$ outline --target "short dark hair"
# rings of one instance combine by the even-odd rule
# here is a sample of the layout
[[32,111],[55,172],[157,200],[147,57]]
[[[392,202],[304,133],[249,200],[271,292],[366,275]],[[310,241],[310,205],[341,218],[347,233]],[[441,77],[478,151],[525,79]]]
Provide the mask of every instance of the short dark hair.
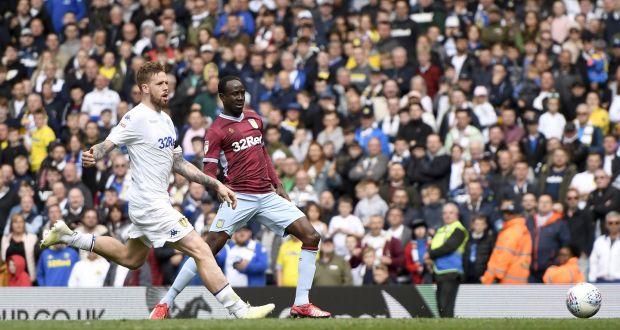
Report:
[[152,76],[160,72],[165,72],[165,68],[161,63],[149,61],[141,66],[136,74],[136,83],[142,91],[142,84],[147,84]]
[[339,197],[339,203],[347,203],[351,205],[353,205],[353,201],[351,197],[347,195],[346,195]]
[[232,75],[228,75],[220,79],[220,80],[218,84],[218,93],[221,94],[225,94],[225,90],[228,82],[236,80],[240,82],[242,82],[240,78],[237,76]]

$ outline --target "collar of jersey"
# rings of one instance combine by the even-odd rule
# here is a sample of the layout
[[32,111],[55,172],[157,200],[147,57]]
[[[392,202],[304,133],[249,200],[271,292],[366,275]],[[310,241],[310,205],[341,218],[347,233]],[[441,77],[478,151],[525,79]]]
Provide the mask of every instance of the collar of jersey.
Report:
[[229,116],[222,113],[219,116],[225,119],[231,120],[232,121],[241,122],[243,120],[244,116],[243,112],[239,117],[237,117]]

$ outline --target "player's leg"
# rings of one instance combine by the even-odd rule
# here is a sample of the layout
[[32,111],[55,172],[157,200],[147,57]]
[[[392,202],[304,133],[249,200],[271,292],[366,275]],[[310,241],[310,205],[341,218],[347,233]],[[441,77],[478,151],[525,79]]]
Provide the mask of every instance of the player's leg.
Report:
[[146,245],[139,239],[130,239],[127,245],[122,244],[121,242],[111,237],[102,236],[96,237],[92,234],[86,234],[73,231],[62,221],[57,221],[51,229],[45,233],[41,243],[42,248],[61,243],[80,249],[94,252],[109,260],[131,269],[138,269],[145,261],[149,251],[150,247]]
[[311,288],[316,268],[316,259],[320,240],[320,236],[310,223],[303,213],[292,203],[274,193],[262,197],[261,203],[262,207],[256,219],[275,232],[281,235],[290,234],[298,238],[302,243],[298,269],[298,282],[296,290],[296,295],[294,304],[291,310],[291,316],[298,317],[308,317],[319,318],[330,317],[331,313],[324,311],[310,303],[309,298],[309,292]]
[[[193,258],[189,258],[183,265],[170,288],[165,295],[160,301],[161,308],[165,308],[167,313],[168,307],[173,305],[174,300],[179,293],[187,286],[198,273],[198,271],[195,260]],[[224,246],[230,237],[226,232],[208,232],[207,242],[214,257]],[[158,312],[153,314],[163,314],[163,312]]]
[[272,304],[262,306],[252,307],[242,301],[240,297],[235,293],[217,264],[210,248],[194,230],[180,240],[170,244],[175,248],[186,254],[195,260],[198,272],[206,287],[224,307],[237,318],[263,318],[271,312],[276,306]]

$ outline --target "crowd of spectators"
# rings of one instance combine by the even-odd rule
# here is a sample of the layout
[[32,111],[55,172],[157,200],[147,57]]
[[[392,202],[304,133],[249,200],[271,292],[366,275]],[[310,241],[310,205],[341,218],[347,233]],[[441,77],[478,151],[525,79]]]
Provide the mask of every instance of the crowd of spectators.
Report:
[[[166,64],[170,85],[169,108],[185,157],[202,169],[204,135],[223,108],[216,92],[220,76],[239,75],[246,86],[247,109],[258,112],[266,122],[265,143],[288,194],[322,236],[314,285],[361,285],[433,282],[440,278],[469,283],[573,282],[584,277],[593,282],[620,282],[620,188],[620,2],[612,0],[433,0],[0,0],[0,218],[1,244],[0,285],[81,286],[170,285],[185,257],[169,247],[152,250],[144,267],[131,271],[95,255],[60,245],[41,251],[37,243],[45,229],[62,219],[77,231],[112,236],[126,242],[129,224],[126,196],[132,182],[131,163],[122,146],[92,168],[81,167],[81,154],[104,139],[120,118],[141,101],[140,91],[134,80],[135,71],[148,60]],[[234,235],[217,259],[234,286],[296,286],[300,241],[280,237],[253,222]],[[218,205],[203,186],[170,175],[170,200],[202,234],[214,220]],[[446,277],[446,255],[458,276]]]

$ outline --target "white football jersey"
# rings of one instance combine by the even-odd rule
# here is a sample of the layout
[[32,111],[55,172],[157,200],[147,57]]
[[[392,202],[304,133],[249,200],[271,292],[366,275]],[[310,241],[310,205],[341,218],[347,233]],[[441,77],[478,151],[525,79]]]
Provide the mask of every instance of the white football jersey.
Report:
[[140,103],[125,115],[117,126],[113,128],[107,139],[118,146],[126,145],[129,154],[131,171],[132,183],[128,193],[128,198],[130,209],[148,209],[156,207],[162,203],[170,205],[168,188],[174,153],[182,153],[181,147],[176,144],[176,132],[170,117],[164,112],[158,112],[141,103]]

